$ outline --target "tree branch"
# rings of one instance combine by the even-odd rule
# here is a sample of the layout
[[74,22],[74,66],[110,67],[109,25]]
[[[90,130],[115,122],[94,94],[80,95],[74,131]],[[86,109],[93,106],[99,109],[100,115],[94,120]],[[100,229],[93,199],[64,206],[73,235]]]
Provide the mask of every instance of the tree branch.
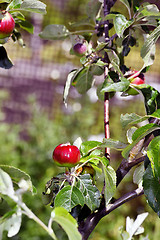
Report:
[[145,156],[142,156],[142,157],[132,160],[134,161],[128,162],[128,160],[124,159],[123,159],[118,168],[116,172],[117,180],[117,187],[119,184],[125,176],[130,170],[131,168],[144,161]]
[[106,209],[104,202],[103,203],[98,211],[93,213],[87,218],[85,222],[80,223],[79,228],[79,232],[80,232],[82,236],[82,240],[87,240],[90,234],[91,234],[95,227],[102,218],[107,215],[114,210],[125,203],[137,197],[142,195],[144,193],[142,188],[137,188],[137,189],[131,192],[124,195],[118,199],[112,204],[109,204]]

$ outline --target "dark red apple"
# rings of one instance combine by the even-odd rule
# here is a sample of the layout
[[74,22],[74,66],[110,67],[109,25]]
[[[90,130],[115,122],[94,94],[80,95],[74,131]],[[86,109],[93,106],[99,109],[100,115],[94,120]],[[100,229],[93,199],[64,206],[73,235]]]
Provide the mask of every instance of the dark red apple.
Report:
[[72,167],[76,165],[80,160],[80,153],[79,149],[75,146],[68,143],[66,144],[61,144],[56,147],[53,152],[53,159],[56,164],[61,167]]
[[76,43],[73,47],[74,53],[79,56],[83,56],[86,52],[87,51],[87,47],[85,43]]
[[5,11],[1,11],[0,14],[3,17],[0,20],[0,39],[3,39],[9,37],[12,33],[14,29],[15,25],[15,22],[12,16],[9,12]]

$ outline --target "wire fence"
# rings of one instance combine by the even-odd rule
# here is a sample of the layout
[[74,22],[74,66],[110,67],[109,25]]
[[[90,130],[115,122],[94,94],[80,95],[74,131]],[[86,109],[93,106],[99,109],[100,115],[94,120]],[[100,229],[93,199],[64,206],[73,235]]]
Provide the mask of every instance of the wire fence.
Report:
[[[21,48],[17,43],[15,44],[10,40],[5,46],[10,57],[13,61],[14,67],[8,70],[0,69],[0,88],[9,91],[10,97],[4,104],[3,109],[6,116],[4,121],[11,122],[23,122],[27,117],[27,99],[30,94],[34,94],[41,105],[47,107],[52,107],[54,99],[55,91],[60,89],[61,96],[62,98],[63,87],[59,88],[59,86],[63,85],[70,70],[72,70],[78,63],[78,58],[69,55],[71,45],[68,40],[62,41],[49,41],[41,39],[38,34],[41,32],[45,25],[58,23],[68,25],[69,21],[75,21],[82,18],[85,11],[84,6],[86,1],[74,0],[47,0],[43,2],[47,3],[47,15],[42,16],[39,14],[31,14],[30,19],[34,26],[34,34],[32,35],[26,33],[22,33],[26,46],[25,48]],[[148,82],[153,82],[159,83],[159,79],[160,67],[159,69],[160,54],[157,53],[156,62],[151,68],[151,73],[153,74],[148,75]],[[142,62],[140,59],[139,52],[135,50],[132,54],[127,57],[127,66],[133,68],[138,69]],[[158,52],[160,51],[157,47]]]

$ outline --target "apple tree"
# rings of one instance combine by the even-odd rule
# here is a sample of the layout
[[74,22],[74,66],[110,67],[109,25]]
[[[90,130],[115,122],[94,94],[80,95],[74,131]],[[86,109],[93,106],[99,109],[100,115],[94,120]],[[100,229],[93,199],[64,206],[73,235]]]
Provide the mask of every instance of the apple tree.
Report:
[[[104,104],[104,141],[82,141],[80,137],[71,145],[67,143],[60,144],[53,152],[53,159],[62,169],[62,173],[47,180],[42,197],[43,203],[52,207],[51,215],[47,226],[31,211],[23,201],[22,194],[29,189],[33,194],[35,190],[32,184],[29,175],[14,167],[8,166],[1,166],[0,179],[0,186],[1,198],[9,197],[16,203],[16,207],[6,215],[2,217],[1,228],[8,230],[8,236],[12,236],[18,232],[21,224],[21,218],[22,212],[37,222],[53,239],[57,239],[52,227],[53,220],[61,225],[70,240],[80,239],[87,240],[101,219],[125,203],[144,194],[149,205],[160,218],[160,189],[159,185],[160,173],[160,168],[159,164],[160,158],[160,93],[154,88],[146,83],[145,74],[154,62],[156,52],[155,47],[160,35],[160,10],[155,4],[131,0],[119,0],[126,10],[126,14],[114,11],[114,6],[118,0],[89,0],[86,4],[86,18],[76,23],[70,24],[68,28],[62,25],[53,24],[46,26],[40,34],[42,39],[57,40],[70,39],[72,46],[70,53],[80,57],[81,68],[73,69],[68,75],[64,88],[63,100],[66,107],[71,87],[75,87],[82,96],[94,85],[97,89],[97,95],[100,100],[99,104]],[[130,95],[134,96],[139,94],[143,96],[146,114],[141,116],[135,113],[122,114],[120,118],[122,126],[126,132],[127,140],[126,144],[117,139],[113,139],[110,135],[110,99],[115,97],[117,92],[121,93],[122,99]],[[133,179],[136,188],[115,199],[118,185],[122,183],[126,175],[133,167],[135,168]],[[144,64],[135,70],[130,68],[125,60],[132,50],[138,43],[142,46],[140,54]],[[128,218],[128,226],[121,239],[131,239],[137,233],[141,224],[148,214],[144,213],[138,216],[134,223]],[[33,10],[29,0],[19,1],[8,1],[7,11],[11,9],[12,17],[18,18],[20,9],[30,3],[29,10]],[[112,159],[111,148],[121,152],[122,160],[117,170],[112,167]],[[13,231],[13,222],[17,223],[17,232]],[[143,44],[137,37],[141,34],[144,38]],[[35,0],[37,11],[40,2]],[[16,38],[15,30],[13,30],[12,39]],[[74,146],[79,149],[77,158]],[[103,185],[99,185],[99,178],[102,178]],[[101,81],[96,81],[97,76],[101,76]]]

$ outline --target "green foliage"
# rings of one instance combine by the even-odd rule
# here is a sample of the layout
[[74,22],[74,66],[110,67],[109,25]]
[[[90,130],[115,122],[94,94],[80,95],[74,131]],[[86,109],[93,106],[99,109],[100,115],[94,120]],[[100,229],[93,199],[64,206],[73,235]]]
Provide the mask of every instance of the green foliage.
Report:
[[83,206],[84,204],[84,197],[80,190],[77,187],[73,186],[65,186],[67,187],[63,187],[62,190],[60,190],[55,199],[54,203],[55,207],[61,207],[65,208],[68,212],[71,212],[71,209],[76,206],[79,205]]
[[149,204],[158,215],[160,218],[160,205],[159,201],[160,197],[159,195],[160,193],[159,189],[160,187],[158,178],[154,176],[151,166],[149,165],[146,170],[144,174],[143,181],[143,186],[145,195],[149,203]]
[[103,163],[102,165],[105,178],[105,183],[104,196],[105,194],[106,208],[108,204],[114,195],[116,191],[116,174],[113,168],[110,166],[105,167],[105,166]]
[[147,156],[148,156],[151,163],[153,174],[159,181],[160,177],[160,136],[158,136],[153,139],[152,140],[149,145],[147,151]]
[[[11,225],[13,218],[17,218],[17,210],[11,211],[8,215],[4,215],[4,221],[1,225],[2,229],[8,231],[9,236],[14,235],[18,232],[21,222],[22,211],[40,225],[52,238],[56,239],[52,226],[52,220],[61,225],[70,239],[81,239],[81,234],[86,235],[92,231],[100,219],[121,205],[143,193],[142,180],[145,195],[151,207],[160,217],[159,188],[160,137],[156,136],[152,141],[150,137],[154,135],[159,135],[160,129],[159,123],[160,115],[160,93],[150,85],[144,84],[133,86],[131,82],[133,71],[125,63],[125,58],[130,52],[131,48],[138,43],[137,33],[143,34],[145,38],[141,48],[141,57],[144,63],[137,72],[147,72],[155,60],[155,46],[160,34],[159,22],[160,14],[159,10],[155,5],[146,2],[140,5],[134,1],[121,0],[127,9],[129,17],[120,12],[115,11],[111,12],[114,1],[108,2],[89,0],[86,9],[87,18],[69,26],[58,24],[50,24],[39,34],[42,39],[55,40],[63,40],[67,38],[72,42],[71,54],[74,54],[73,47],[76,41],[86,42],[87,46],[86,54],[80,59],[81,67],[70,72],[65,85],[63,97],[66,106],[70,87],[74,85],[80,94],[84,94],[95,85],[98,97],[102,100],[103,95],[108,102],[116,92],[122,92],[121,98],[131,94],[128,90],[133,88],[143,95],[147,115],[141,116],[134,113],[121,115],[122,128],[131,125],[137,125],[127,130],[127,139],[129,144],[110,138],[105,139],[101,142],[97,141],[83,141],[79,138],[75,142],[81,150],[81,160],[75,167],[70,169],[66,168],[61,174],[58,169],[50,167],[50,158],[53,147],[60,139],[67,139],[67,135],[62,137],[65,131],[60,129],[60,119],[54,121],[55,125],[46,120],[46,115],[41,117],[41,121],[37,121],[38,113],[37,109],[33,109],[33,125],[26,128],[28,136],[28,142],[23,141],[14,143],[15,139],[13,135],[12,143],[19,152],[15,159],[17,165],[23,168],[30,173],[34,183],[39,187],[38,180],[45,180],[41,178],[42,174],[47,182],[42,197],[44,204],[54,207],[47,227],[30,211],[21,198],[22,193],[29,189],[33,192],[33,188],[30,177],[22,171],[16,168],[2,166],[0,184],[2,197],[7,196],[12,199],[20,213],[18,220],[19,225],[13,233]],[[13,12],[16,24],[30,33],[34,33],[32,25],[26,21],[21,11],[35,12],[44,14],[46,6],[41,1],[19,0],[9,1],[7,9]],[[147,165],[136,168],[133,177],[133,181],[139,188],[116,199],[117,187],[132,167],[147,159]],[[131,239],[135,235],[143,232],[140,226],[148,214],[138,216],[135,222],[127,217],[126,231],[122,232],[122,239]],[[111,148],[120,151],[123,158],[117,170],[112,167],[107,154]],[[13,40],[21,42],[21,37],[15,29],[12,36]],[[70,137],[74,132],[71,128],[77,120],[77,118],[67,132]],[[78,120],[85,123],[87,117],[83,114]],[[15,191],[12,180],[18,185],[19,189]],[[103,75],[101,82],[96,81],[97,76]],[[143,121],[148,119],[149,123],[139,126]],[[10,62],[6,54],[2,62],[6,61]],[[63,120],[67,126],[67,117],[62,116]],[[87,168],[95,170],[86,174]],[[48,181],[47,170],[52,178]],[[6,158],[8,166],[11,160]],[[151,123],[152,118],[157,123]],[[106,100],[104,104],[106,111]],[[150,30],[150,26],[155,30]],[[75,32],[74,28],[78,27]]]
[[[1,169],[0,170],[0,193],[3,195],[1,196],[6,195],[10,198],[16,203],[17,211],[12,211],[9,215],[7,212],[7,216],[3,216],[1,220],[0,227],[1,236],[2,238],[3,231],[6,230],[8,231],[8,237],[12,237],[14,236],[19,232],[21,224],[22,219],[22,213],[26,214],[29,218],[31,218],[41,226],[52,238],[52,239],[57,240],[57,239],[53,231],[51,225],[50,228],[44,225],[34,214],[26,205],[26,204],[22,202],[21,197],[22,199],[22,194],[30,189],[28,182],[23,179],[23,185],[22,182],[21,183],[22,179],[21,180],[18,184],[19,185],[19,189],[15,191],[10,177],[6,172]],[[81,239],[79,233],[77,229],[77,224],[76,222],[71,215],[69,215],[67,211],[66,211],[62,208],[55,208],[53,212],[52,210],[50,221],[55,221],[59,223],[66,231],[68,235],[70,240],[75,239],[72,237],[78,237],[76,238]],[[12,171],[12,167],[10,167],[10,172],[16,172],[14,167]],[[22,173],[20,170],[16,169],[17,173],[22,175]],[[71,231],[67,228],[72,227],[72,231]],[[26,173],[23,173],[23,177],[24,175],[26,178]],[[10,174],[13,175],[15,174]]]
[[62,25],[49,25],[47,26],[46,26],[44,30],[39,34],[41,38],[45,39],[54,40],[59,40],[64,39],[70,35],[70,33],[66,27]]
[[81,240],[81,236],[79,232],[78,233],[77,228],[78,226],[76,221],[64,208],[58,207],[51,212],[51,217],[53,221],[55,221],[64,229],[68,236],[69,240],[73,240],[78,239],[76,240]]
[[92,184],[92,180],[90,176],[90,174],[83,174],[85,175],[81,175],[78,179],[77,186],[79,190],[83,193],[85,200],[85,204],[93,211],[99,207],[100,203],[100,193],[96,186]]
[[122,152],[123,157],[127,159],[129,155],[131,150],[135,145],[139,143],[139,141],[145,137],[146,136],[153,132],[155,130],[159,129],[160,127],[158,125],[154,124],[148,124],[139,128],[133,133],[132,138],[133,142],[125,148]]
[[13,183],[14,181],[14,184],[18,185],[23,178],[24,182],[25,180],[28,186],[28,191],[34,192],[32,191],[34,191],[31,180],[30,176],[28,174],[21,170],[12,166],[2,165],[0,165],[0,168],[7,173],[8,173],[12,180]]

